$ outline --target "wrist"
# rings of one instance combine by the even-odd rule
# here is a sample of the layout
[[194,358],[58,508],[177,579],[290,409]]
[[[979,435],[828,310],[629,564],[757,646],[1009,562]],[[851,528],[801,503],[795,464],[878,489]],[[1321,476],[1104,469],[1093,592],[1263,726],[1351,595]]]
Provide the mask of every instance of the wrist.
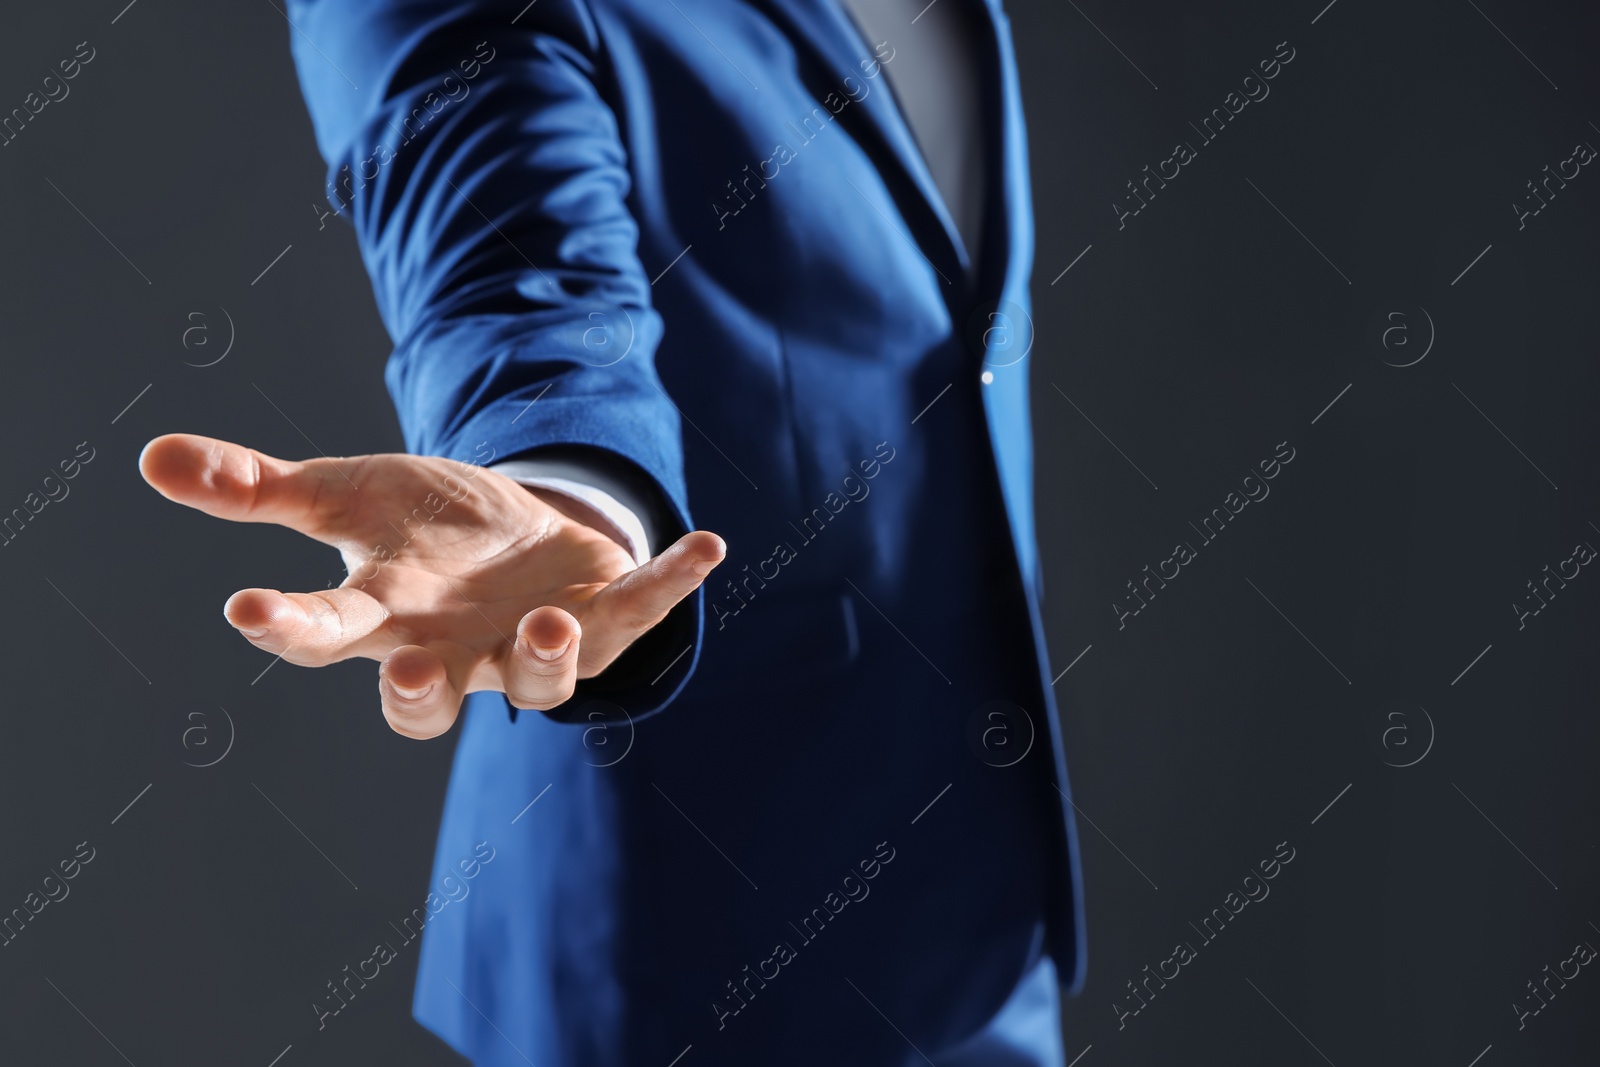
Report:
[[579,498],[561,491],[537,486],[524,486],[525,490],[535,496],[542,502],[572,521],[605,535],[618,545],[638,565],[637,553],[632,538],[614,522],[599,508]]

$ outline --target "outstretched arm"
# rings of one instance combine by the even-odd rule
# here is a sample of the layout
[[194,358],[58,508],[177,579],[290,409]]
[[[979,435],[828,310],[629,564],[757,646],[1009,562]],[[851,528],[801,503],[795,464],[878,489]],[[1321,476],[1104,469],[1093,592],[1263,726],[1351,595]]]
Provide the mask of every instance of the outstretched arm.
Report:
[[[380,659],[384,713],[400,732],[425,737],[449,728],[467,691],[501,689],[513,707],[537,707],[560,719],[567,695],[605,694],[637,719],[663,707],[688,677],[700,635],[699,583],[725,552],[716,535],[690,531],[678,414],[657,378],[653,359],[662,328],[637,251],[638,228],[628,207],[629,178],[596,28],[582,0],[418,2],[411,0],[296,0],[290,4],[293,50],[321,151],[330,165],[329,198],[354,227],[381,315],[395,343],[385,376],[411,454],[291,463],[222,442],[176,435],[152,441],[141,461],[147,480],[171,498],[227,519],[277,522],[340,548],[352,575],[338,590],[310,595],[246,589],[229,601],[228,618],[258,646],[309,666],[359,655]],[[551,454],[600,466],[641,489],[665,549],[642,567],[559,494],[529,489],[473,464]],[[382,551],[430,496],[445,504],[385,559]],[[470,489],[460,500],[443,492],[446,476]],[[552,662],[537,653],[562,647],[567,651]]]

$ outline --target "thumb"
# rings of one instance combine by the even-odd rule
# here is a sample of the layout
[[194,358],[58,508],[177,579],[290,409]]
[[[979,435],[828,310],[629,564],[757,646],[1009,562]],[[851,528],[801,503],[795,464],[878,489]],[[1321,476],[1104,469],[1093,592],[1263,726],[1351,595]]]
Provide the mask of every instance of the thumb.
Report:
[[692,531],[643,565],[619,577],[597,593],[589,603],[583,624],[584,636],[580,651],[580,676],[591,676],[606,666],[630,644],[661,621],[680,602],[701,585],[712,570],[726,557],[726,545],[718,535],[707,531]]

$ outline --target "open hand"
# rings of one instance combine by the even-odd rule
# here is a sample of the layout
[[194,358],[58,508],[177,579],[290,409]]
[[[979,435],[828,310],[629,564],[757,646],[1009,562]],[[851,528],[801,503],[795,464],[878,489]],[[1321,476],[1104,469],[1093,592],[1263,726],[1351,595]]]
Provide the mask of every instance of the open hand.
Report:
[[542,494],[490,470],[436,457],[392,453],[299,462],[274,458],[237,444],[188,434],[170,434],[151,440],[140,456],[141,474],[163,496],[225,520],[280,524],[339,550],[350,576],[336,589],[302,594],[255,588],[235,592],[223,609],[227,620],[257,647],[302,666],[322,666],[357,656],[380,660],[379,687],[383,713],[393,730],[412,738],[435,737],[451,728],[467,692],[502,691],[514,707],[548,709],[570,698],[577,680],[598,674],[696,588],[725,555],[723,540],[708,531],[692,531],[640,567],[610,536],[578,520],[582,512],[557,494]]

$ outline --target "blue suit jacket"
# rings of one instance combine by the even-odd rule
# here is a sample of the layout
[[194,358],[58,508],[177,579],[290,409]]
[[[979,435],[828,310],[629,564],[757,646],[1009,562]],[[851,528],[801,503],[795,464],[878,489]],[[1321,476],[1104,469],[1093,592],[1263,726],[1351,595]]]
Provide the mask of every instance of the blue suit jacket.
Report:
[[690,1044],[697,1063],[899,1063],[908,1039],[933,1056],[984,1024],[1041,948],[1052,952],[1069,992],[1082,986],[1085,956],[1076,834],[1038,607],[1027,378],[1031,214],[1024,130],[1008,24],[996,0],[983,0],[989,202],[983,249],[965,249],[899,112],[883,70],[915,37],[866,42],[834,0],[299,0],[290,4],[293,50],[338,208],[352,221],[394,349],[386,375],[409,449],[476,462],[555,450],[604,464],[634,481],[665,529],[710,528],[726,538],[730,556],[705,588],[560,709],[517,716],[489,693],[469,699],[427,901],[403,932],[425,926],[414,1009],[418,1019],[479,1062],[666,1064]]

